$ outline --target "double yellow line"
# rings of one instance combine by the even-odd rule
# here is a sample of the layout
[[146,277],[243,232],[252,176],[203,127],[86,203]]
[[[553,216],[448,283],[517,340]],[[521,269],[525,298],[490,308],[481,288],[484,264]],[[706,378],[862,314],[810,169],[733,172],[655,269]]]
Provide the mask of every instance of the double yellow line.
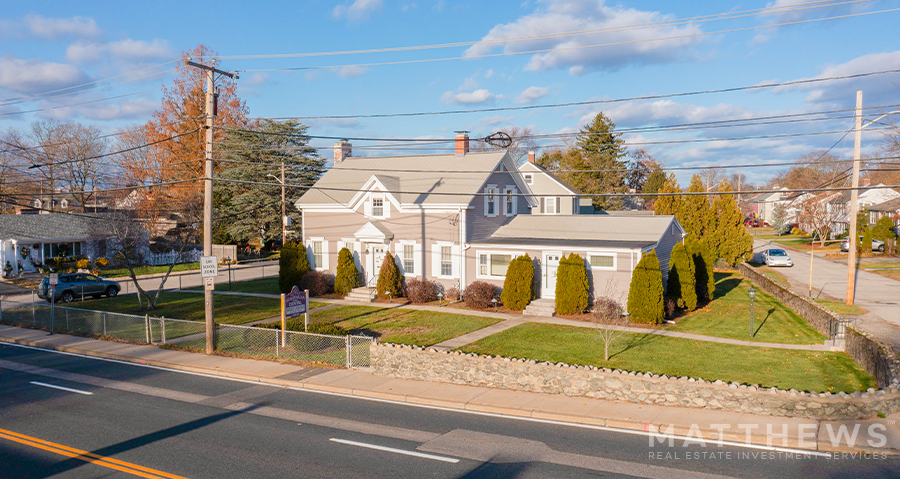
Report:
[[185,479],[184,477],[175,475],[130,463],[84,451],[21,434],[6,430],[0,428],[0,438],[5,439],[86,462],[146,478],[155,479],[163,478],[174,479]]

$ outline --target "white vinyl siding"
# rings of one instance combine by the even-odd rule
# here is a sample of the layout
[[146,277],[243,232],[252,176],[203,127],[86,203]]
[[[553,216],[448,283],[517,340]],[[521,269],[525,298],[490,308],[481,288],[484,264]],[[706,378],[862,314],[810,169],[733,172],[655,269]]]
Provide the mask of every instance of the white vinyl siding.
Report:
[[441,242],[432,246],[432,253],[431,266],[432,270],[431,275],[438,278],[445,279],[454,279],[459,278],[459,259],[460,251],[459,246],[448,243]]

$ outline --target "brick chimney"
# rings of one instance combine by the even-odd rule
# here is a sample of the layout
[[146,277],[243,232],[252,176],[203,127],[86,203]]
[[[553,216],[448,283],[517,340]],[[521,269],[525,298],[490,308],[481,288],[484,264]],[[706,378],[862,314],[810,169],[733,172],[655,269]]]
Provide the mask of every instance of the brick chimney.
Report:
[[466,131],[456,131],[455,142],[455,151],[456,155],[466,155],[469,151],[469,137]]
[[868,178],[864,178],[860,180],[860,186],[865,187],[870,186],[871,182],[872,181]]
[[535,162],[535,151],[529,151],[528,154],[528,162],[534,164]]
[[339,142],[335,142],[333,145],[334,149],[334,163],[337,164],[341,162],[345,159],[351,156],[352,152],[352,144],[347,140],[345,139]]

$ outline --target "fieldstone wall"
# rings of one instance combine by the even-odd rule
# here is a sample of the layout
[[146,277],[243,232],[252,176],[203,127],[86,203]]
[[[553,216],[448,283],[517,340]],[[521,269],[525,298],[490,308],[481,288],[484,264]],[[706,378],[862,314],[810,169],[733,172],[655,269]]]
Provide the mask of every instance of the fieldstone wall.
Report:
[[619,400],[640,403],[681,406],[769,415],[834,420],[872,417],[880,413],[889,414],[900,411],[900,387],[894,386],[880,390],[870,389],[864,393],[808,393],[767,388],[683,377],[679,378],[606,369],[589,366],[577,366],[511,358],[483,356],[409,346],[373,343],[371,347],[371,370],[374,374],[400,378],[515,390]]
[[891,386],[900,387],[900,361],[888,345],[878,341],[865,332],[858,331],[852,328],[847,328],[845,339],[845,349],[848,354],[861,365],[864,369],[875,377],[878,385],[882,388]]

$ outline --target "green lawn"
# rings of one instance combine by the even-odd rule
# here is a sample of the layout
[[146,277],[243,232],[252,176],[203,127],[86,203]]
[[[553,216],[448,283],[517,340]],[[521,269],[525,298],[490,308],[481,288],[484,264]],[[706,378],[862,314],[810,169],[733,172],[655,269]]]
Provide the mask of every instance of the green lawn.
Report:
[[861,269],[886,268],[900,268],[900,262],[861,262],[858,267]]
[[[230,289],[226,279],[224,282],[217,282],[216,288],[221,291],[228,291],[249,293],[272,294],[280,294],[277,276],[270,278],[263,278],[236,282],[232,282]],[[203,286],[196,286],[198,287],[184,288],[194,290],[203,289]]]
[[870,387],[876,387],[875,379],[869,375],[845,353],[798,351],[732,345],[667,337],[651,334],[626,334],[612,344],[610,362],[603,362],[603,344],[596,329],[534,323],[526,323],[460,348],[462,351],[516,358],[613,368],[631,371],[718,380],[804,391],[833,392],[863,391]]
[[[162,266],[148,266],[134,269],[137,276],[144,275],[164,273],[168,271],[169,265],[164,265]],[[119,269],[105,269],[100,272],[100,276],[108,278],[123,277],[128,277],[130,274],[127,269],[121,268]],[[191,263],[186,263],[176,264],[173,269],[173,273],[183,271],[200,270],[199,262],[193,262]]]
[[856,316],[866,314],[867,310],[856,305],[848,305],[842,301],[837,301],[822,299],[815,299],[816,302],[842,316]]
[[800,235],[790,234],[786,235],[768,234],[757,234],[752,236],[757,239],[782,240],[804,240],[808,241],[810,237],[805,235]]
[[750,338],[750,302],[748,292],[750,281],[737,274],[729,273],[716,273],[716,287],[715,300],[704,308],[695,311],[677,320],[677,324],[665,329],[676,331],[752,341],[795,344],[822,344],[826,337],[817,331],[804,319],[769,295],[758,288],[754,303],[754,337]]
[[755,263],[748,263],[752,266],[757,269],[757,271],[763,274],[772,280],[784,286],[789,287],[790,285],[788,281],[783,274],[779,272],[774,269],[763,264],[753,262]]
[[[378,341],[421,346],[429,346],[485,327],[500,321],[499,319],[475,316],[397,308],[389,308],[366,306],[339,306],[311,314],[310,321],[314,323],[331,323],[349,330],[356,334],[364,334],[377,337]],[[293,323],[302,326],[302,321]]]
[[[258,320],[280,316],[280,307],[279,300],[275,298],[269,298],[223,295],[215,295],[215,322],[226,324],[242,324]],[[162,292],[156,309],[148,314],[156,317],[163,316],[167,318],[203,321],[205,317],[204,296],[196,293]],[[72,307],[130,314],[144,314],[148,312],[140,311],[138,307],[137,298],[134,294],[116,297],[73,303]]]

